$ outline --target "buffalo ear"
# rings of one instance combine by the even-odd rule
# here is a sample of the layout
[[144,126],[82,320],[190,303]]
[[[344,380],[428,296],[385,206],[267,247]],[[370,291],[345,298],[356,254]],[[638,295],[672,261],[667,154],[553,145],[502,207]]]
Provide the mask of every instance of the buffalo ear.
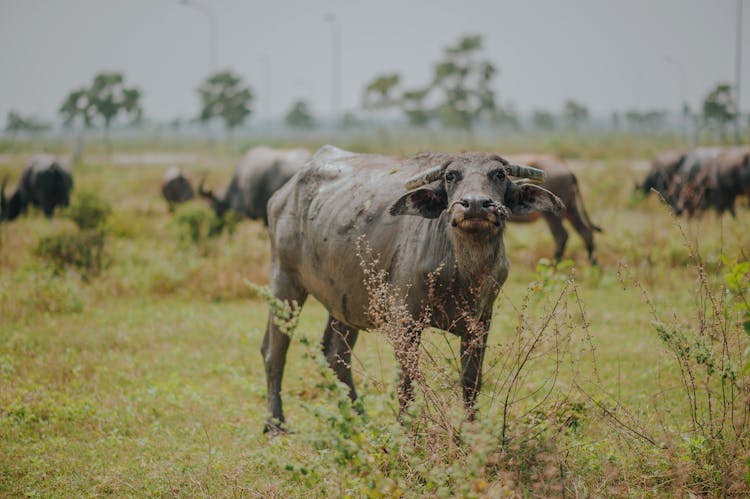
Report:
[[447,195],[441,184],[434,186],[429,185],[412,190],[400,197],[391,207],[389,211],[391,215],[416,215],[431,219],[437,218],[447,207]]
[[520,215],[526,214],[537,211],[550,212],[560,217],[565,209],[564,204],[556,195],[545,189],[536,185],[529,183],[511,183],[505,195],[505,205],[510,209],[513,214]]

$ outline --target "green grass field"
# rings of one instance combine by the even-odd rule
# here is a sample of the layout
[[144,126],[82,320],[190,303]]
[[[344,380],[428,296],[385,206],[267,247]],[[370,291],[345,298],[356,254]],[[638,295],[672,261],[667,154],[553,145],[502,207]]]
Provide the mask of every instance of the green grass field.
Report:
[[[606,230],[596,238],[600,267],[589,266],[581,239],[571,230],[566,261],[557,269],[544,263],[553,253],[553,241],[544,223],[508,226],[506,237],[512,272],[497,302],[485,365],[485,381],[477,423],[463,421],[456,363],[457,339],[438,331],[425,332],[422,354],[426,382],[405,425],[397,423],[397,366],[388,340],[376,332],[361,334],[352,363],[366,416],[353,412],[318,352],[327,312],[313,299],[304,307],[289,355],[283,397],[291,434],[273,439],[261,433],[266,410],[264,369],[259,351],[269,307],[246,282],[268,283],[269,242],[261,222],[241,221],[233,233],[191,243],[176,218],[187,211],[206,211],[198,200],[171,216],[158,191],[165,165],[113,166],[89,161],[75,166],[76,194],[89,191],[106,198],[114,210],[107,223],[104,267],[98,275],[53,268],[34,251],[42,237],[75,228],[64,216],[48,221],[37,210],[13,223],[0,225],[0,495],[5,496],[353,496],[579,496],[747,496],[750,492],[750,337],[742,332],[742,300],[750,300],[747,270],[734,264],[750,259],[750,210],[745,199],[736,219],[708,214],[697,220],[674,219],[657,199],[633,200],[633,181],[645,174],[632,165],[663,144],[637,145],[606,157],[606,142],[585,146],[573,162],[591,218]],[[239,151],[225,150],[220,155],[198,148],[199,166],[185,168],[196,178],[206,171],[213,186],[227,183]],[[6,142],[7,164],[0,164],[0,178],[9,173],[13,185],[27,151]],[[739,274],[740,288],[728,290],[726,273]],[[401,143],[393,151],[414,152]]]

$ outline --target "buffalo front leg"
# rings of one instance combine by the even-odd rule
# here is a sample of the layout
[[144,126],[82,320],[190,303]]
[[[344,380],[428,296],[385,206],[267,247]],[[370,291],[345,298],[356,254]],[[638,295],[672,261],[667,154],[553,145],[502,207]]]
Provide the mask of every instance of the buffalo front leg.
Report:
[[475,333],[469,332],[464,333],[461,337],[461,358],[462,376],[461,380],[462,384],[464,403],[466,409],[470,420],[474,420],[476,413],[476,398],[481,388],[482,378],[482,369],[483,359],[486,347],[488,329],[483,329]]
[[349,396],[352,401],[357,400],[357,395],[354,384],[351,369],[351,354],[358,337],[358,330],[345,325],[329,316],[323,338],[323,352],[329,365],[340,381],[346,384],[349,389]]
[[[278,434],[284,431],[283,424],[285,420],[283,413],[281,394],[281,387],[287,352],[290,342],[289,331],[281,331],[280,322],[283,326],[284,318],[279,316],[278,312],[273,309],[276,307],[270,307],[266,331],[261,348],[266,373],[268,401],[268,416],[264,428],[264,433]],[[293,307],[302,307],[308,293],[300,286],[296,285],[290,277],[276,269],[272,269],[271,288],[273,296],[288,303]]]
[[395,339],[394,344],[395,356],[401,367],[401,374],[398,387],[399,407],[399,418],[404,414],[414,399],[414,393],[413,382],[420,380],[421,374],[419,363],[419,350],[421,335],[421,331],[407,331],[402,337]]

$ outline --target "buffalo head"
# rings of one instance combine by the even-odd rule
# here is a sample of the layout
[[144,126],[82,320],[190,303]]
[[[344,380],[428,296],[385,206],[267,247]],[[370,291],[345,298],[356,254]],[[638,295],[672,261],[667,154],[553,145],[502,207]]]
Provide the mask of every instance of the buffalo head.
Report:
[[6,220],[11,221],[18,217],[24,209],[25,205],[21,191],[18,189],[11,195],[10,199],[7,199],[5,193],[8,177],[5,176],[0,187],[0,222]]
[[[565,206],[554,194],[534,184],[543,180],[544,171],[526,166],[513,165],[497,155],[477,153],[455,156],[407,181],[406,186],[411,190],[399,198],[389,210],[392,215],[417,215],[427,218],[437,218],[447,210],[451,227],[457,235],[470,237],[495,236],[501,233],[510,214],[522,215],[535,211],[547,211],[560,215]],[[519,180],[511,180],[509,176],[523,177]]]
[[230,207],[224,196],[214,194],[213,190],[206,190],[204,186],[205,176],[204,176],[199,183],[198,190],[198,194],[203,198],[207,200],[214,211],[217,217],[221,218],[228,211]]

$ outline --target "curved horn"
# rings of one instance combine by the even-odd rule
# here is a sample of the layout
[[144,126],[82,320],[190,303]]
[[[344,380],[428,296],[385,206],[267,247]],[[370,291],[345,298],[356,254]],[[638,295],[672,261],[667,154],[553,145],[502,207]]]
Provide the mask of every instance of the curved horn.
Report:
[[202,197],[207,198],[213,200],[215,200],[215,196],[211,190],[205,190],[204,187],[204,183],[206,176],[204,175],[201,179],[199,183],[198,190],[198,194]]
[[440,165],[433,167],[414,176],[407,180],[405,184],[406,188],[409,190],[428,184],[441,178],[443,172],[451,161],[447,161]]
[[510,164],[506,166],[506,170],[509,175],[516,177],[525,178],[529,179],[532,183],[536,183],[540,184],[544,182],[545,174],[543,170],[523,165]]

